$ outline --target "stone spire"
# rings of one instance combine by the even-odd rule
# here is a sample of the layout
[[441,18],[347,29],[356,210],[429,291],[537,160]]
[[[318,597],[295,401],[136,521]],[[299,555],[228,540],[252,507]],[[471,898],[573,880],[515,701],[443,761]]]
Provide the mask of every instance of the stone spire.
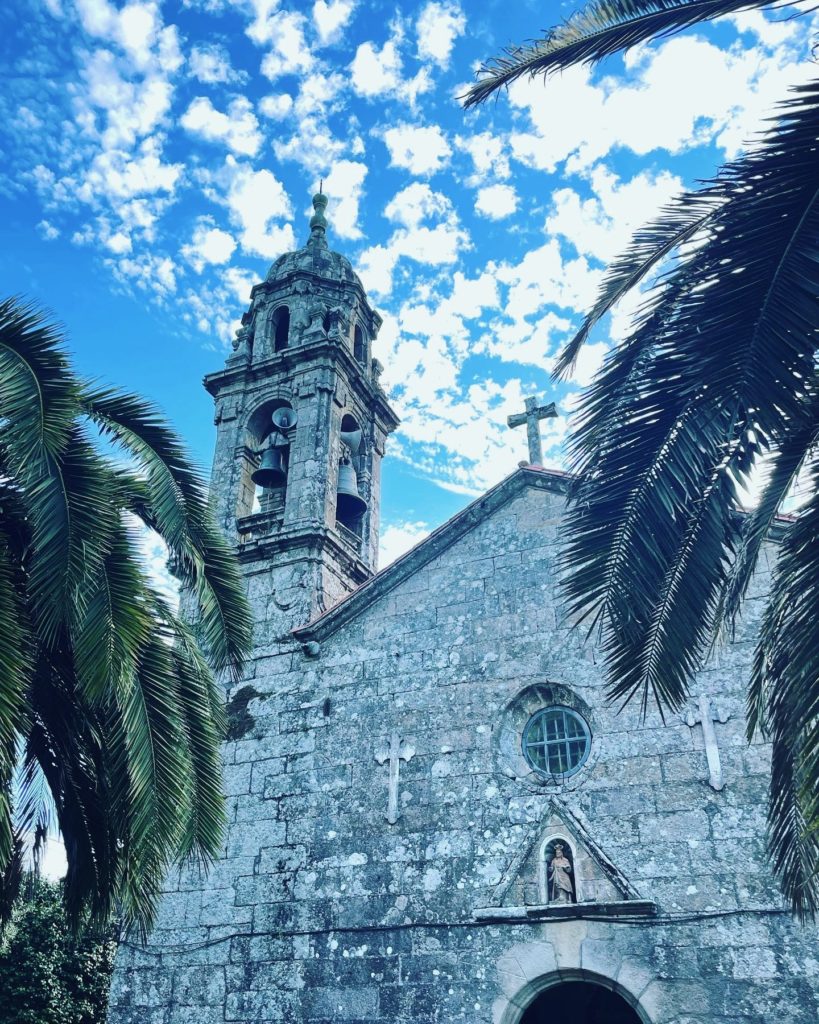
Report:
[[310,235],[307,244],[314,247],[327,248],[326,233],[327,221],[324,215],[324,211],[328,204],[328,197],[320,191],[314,195],[312,200],[314,213],[310,220]]

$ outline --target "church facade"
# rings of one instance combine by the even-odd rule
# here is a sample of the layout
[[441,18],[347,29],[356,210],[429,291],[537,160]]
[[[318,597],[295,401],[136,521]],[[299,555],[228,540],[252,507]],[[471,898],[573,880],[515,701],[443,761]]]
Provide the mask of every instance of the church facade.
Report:
[[819,950],[816,927],[799,927],[784,910],[764,852],[769,750],[761,738],[745,742],[744,697],[754,638],[754,617],[697,679],[687,712],[667,719],[606,705],[600,652],[566,622],[557,585],[558,530],[566,499],[567,477],[532,464],[521,467],[381,573],[376,573],[381,457],[397,420],[380,386],[370,348],[380,323],[348,261],[326,247],[325,196],[317,196],[308,244],[278,260],[256,288],[227,367],[205,379],[216,405],[217,437],[212,486],[223,528],[237,545],[256,619],[254,657],[227,696],[231,730],[224,754],[230,823],[224,855],[206,876],[186,867],[169,878],[160,917],[147,945],[121,945],[111,993],[109,1024],[370,1024],[538,1024],[553,1020],[584,1024],[814,1024],[819,1018]]

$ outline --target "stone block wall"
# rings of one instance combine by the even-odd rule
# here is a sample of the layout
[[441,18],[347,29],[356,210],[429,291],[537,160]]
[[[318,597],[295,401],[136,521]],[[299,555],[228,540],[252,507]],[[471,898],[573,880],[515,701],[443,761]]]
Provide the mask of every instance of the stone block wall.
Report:
[[[619,714],[605,703],[600,654],[567,626],[555,592],[556,533],[564,497],[522,476],[505,504],[428,562],[419,551],[415,572],[322,642],[318,658],[308,658],[294,640],[266,646],[228,697],[246,688],[245,699],[234,704],[234,735],[224,750],[231,823],[224,856],[206,877],[187,869],[170,878],[160,920],[147,948],[122,947],[112,992],[110,1024],[225,1024],[229,1022],[340,1024],[518,1023],[533,994],[555,977],[596,980],[629,995],[649,1024],[814,1024],[819,1016],[819,959],[816,928],[801,929],[784,913],[763,852],[769,751],[763,742],[745,742],[743,707],[754,633],[752,620],[698,678],[695,694],[708,693],[728,720],[715,726],[726,786],[721,792],[710,788],[701,726],[628,707]],[[621,905],[616,916],[589,904],[582,919],[529,918],[519,904],[536,902],[531,851],[560,814],[575,823],[639,897],[656,904],[656,917],[638,918]],[[591,755],[582,770],[563,785],[548,785],[525,773],[499,738],[546,685],[561,688],[585,710],[593,735]],[[376,760],[395,732],[412,758],[400,762],[397,821],[388,823],[388,766]],[[253,594],[262,634],[269,612],[264,594]]]

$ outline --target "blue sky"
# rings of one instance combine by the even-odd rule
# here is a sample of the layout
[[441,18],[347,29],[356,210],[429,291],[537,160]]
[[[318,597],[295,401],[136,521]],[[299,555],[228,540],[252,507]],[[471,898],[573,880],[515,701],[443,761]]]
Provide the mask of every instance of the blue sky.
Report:
[[548,381],[549,364],[593,297],[603,267],[665,200],[740,151],[790,85],[811,76],[811,18],[778,22],[753,12],[640,49],[591,73],[580,68],[548,82],[523,82],[482,109],[464,114],[457,99],[481,62],[571,12],[574,4],[436,1],[398,4],[368,0],[195,0],[187,3],[93,0],[10,0],[0,14],[0,58],[4,64],[0,102],[0,266],[4,293],[23,293],[50,307],[65,325],[80,370],[150,395],[164,407],[203,465],[209,466],[213,440],[212,407],[200,378],[221,366],[251,288],[276,256],[306,240],[310,196],[322,176],[329,196],[330,244],[351,258],[385,323],[373,352],[385,364],[384,382],[404,423],[390,444],[383,480],[384,554],[387,560],[508,473],[526,456],[525,430],[509,431],[504,423],[530,393],[557,400],[562,416],[543,425],[547,465],[560,466],[568,414],[610,345],[626,331],[633,302],[605,322],[583,354],[575,380],[556,388]]

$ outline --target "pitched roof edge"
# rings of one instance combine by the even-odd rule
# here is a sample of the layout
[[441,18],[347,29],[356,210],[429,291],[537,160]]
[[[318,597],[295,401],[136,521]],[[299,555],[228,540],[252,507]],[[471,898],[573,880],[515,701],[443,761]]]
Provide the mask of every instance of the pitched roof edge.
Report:
[[324,640],[378,599],[388,593],[451,546],[480,522],[506,504],[526,486],[563,493],[567,492],[571,477],[569,473],[523,464],[519,468],[437,528],[421,541],[313,621],[292,630],[292,635],[299,641]]

